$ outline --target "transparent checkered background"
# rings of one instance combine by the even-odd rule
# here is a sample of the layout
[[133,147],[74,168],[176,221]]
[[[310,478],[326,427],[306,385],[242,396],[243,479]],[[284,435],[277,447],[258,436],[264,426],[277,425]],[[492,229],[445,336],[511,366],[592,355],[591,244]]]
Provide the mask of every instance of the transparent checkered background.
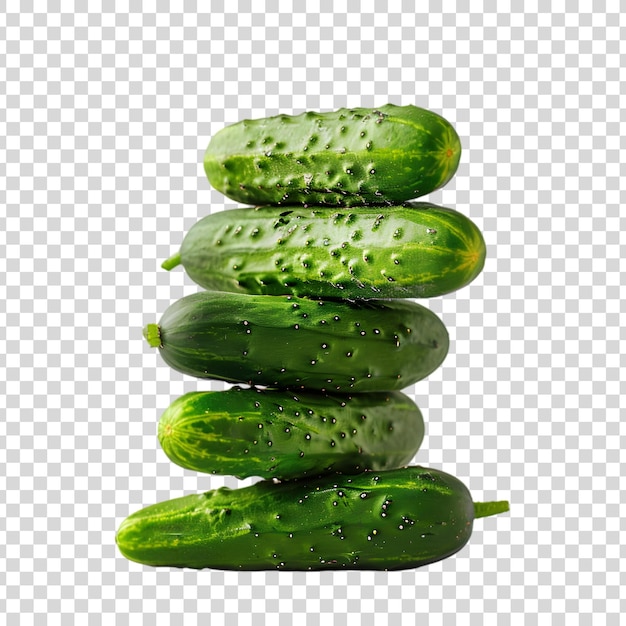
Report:
[[[292,624],[504,624],[618,624],[624,597],[624,431],[620,407],[624,399],[624,218],[620,216],[626,177],[620,157],[626,147],[624,21],[616,3],[538,2],[438,2],[320,0],[304,3],[263,0],[105,3],[23,1],[3,4],[0,20],[0,388],[0,610],[7,624]],[[425,106],[442,114],[455,124],[465,149],[454,181],[426,199],[466,212],[484,231],[489,255],[483,274],[467,289],[426,302],[447,323],[453,344],[445,364],[428,379],[407,390],[423,408],[428,433],[415,461],[454,473],[467,483],[477,500],[510,499],[512,513],[477,521],[470,543],[456,556],[424,568],[400,572],[246,573],[148,568],[125,560],[115,548],[115,529],[128,514],[150,503],[237,481],[187,472],[170,463],[157,444],[156,424],[161,411],[178,395],[197,388],[220,388],[173,373],[142,339],[142,326],[159,318],[170,302],[197,289],[179,269],[169,274],[159,268],[198,217],[235,206],[208,186],[202,168],[202,154],[213,132],[242,118],[353,106],[376,106],[389,102]]]

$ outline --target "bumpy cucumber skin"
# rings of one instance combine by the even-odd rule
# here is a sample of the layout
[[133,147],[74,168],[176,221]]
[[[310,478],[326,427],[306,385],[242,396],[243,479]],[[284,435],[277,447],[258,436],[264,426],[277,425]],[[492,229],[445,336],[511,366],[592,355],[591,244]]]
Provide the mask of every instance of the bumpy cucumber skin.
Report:
[[234,570],[315,570],[334,569],[395,570],[413,568],[446,558],[461,549],[470,538],[474,517],[474,505],[468,489],[457,478],[437,470],[415,466],[380,472],[366,472],[353,476],[330,476],[279,483],[265,481],[234,490],[225,487],[202,494],[189,495],[147,507],[129,516],[120,526],[117,535],[117,546],[126,558],[146,565]]
[[[448,352],[449,340],[447,329],[439,317],[427,308],[408,300],[370,300],[350,301],[316,300],[286,296],[249,295],[204,291],[183,297],[169,306],[159,322],[160,355],[173,369],[192,376],[265,387],[351,392],[400,390],[426,377],[440,366]],[[149,335],[150,324],[143,333]]]
[[158,428],[158,437],[163,449],[171,461],[187,469],[213,474],[232,475],[242,479],[250,477],[274,478],[283,480],[327,473],[357,473],[366,469],[381,470],[402,467],[410,462],[421,445],[424,435],[424,422],[420,410],[410,398],[400,392],[357,394],[335,394],[291,393],[278,390],[264,390],[236,387],[223,391],[191,392],[176,399],[161,416]]
[[458,290],[472,282],[483,269],[486,253],[485,241],[479,228],[468,218],[455,210],[426,203],[413,203],[402,206],[374,208],[359,207],[344,211],[323,207],[286,209],[277,207],[231,209],[208,215],[191,227],[181,245],[180,260],[190,279],[206,289],[259,294],[354,298],[425,298],[443,295]]
[[457,133],[449,122],[434,112],[411,105],[403,106],[388,104],[378,109],[354,108],[321,113],[308,112],[293,116],[281,115],[255,120],[246,120],[225,127],[212,137],[204,156],[204,167],[208,180],[214,188],[233,200],[252,205],[321,205],[344,206],[396,204],[425,195],[445,185],[457,171],[462,147]]

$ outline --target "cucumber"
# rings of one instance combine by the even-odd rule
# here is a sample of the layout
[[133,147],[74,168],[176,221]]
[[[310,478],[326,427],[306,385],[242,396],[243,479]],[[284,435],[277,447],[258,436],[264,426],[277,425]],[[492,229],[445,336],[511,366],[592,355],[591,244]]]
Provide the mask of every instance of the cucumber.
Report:
[[266,387],[349,392],[399,390],[425,378],[441,364],[447,354],[449,343],[447,329],[439,317],[425,307],[408,300],[314,300],[289,296],[253,295],[203,291],[183,297],[169,306],[158,324],[147,324],[143,334],[152,347],[158,347],[163,360],[177,371],[196,377]]
[[188,495],[147,507],[127,517],[119,527],[116,537],[118,548],[127,559],[147,565],[232,570],[326,570],[333,569],[396,570],[414,568],[446,558],[463,548],[470,538],[475,518],[509,511],[508,502],[474,503],[469,491],[459,479],[440,471],[419,466],[376,472],[366,472],[353,476],[334,475],[288,482],[261,481],[247,487],[232,489],[224,487],[201,494]]
[[283,114],[262,119],[244,120],[223,128],[212,137],[204,155],[204,169],[210,184],[230,199],[250,205],[320,205],[344,206],[396,204],[425,195],[445,185],[455,174],[460,160],[461,146],[457,133],[448,121],[434,112],[411,105],[403,106],[388,104],[378,109],[356,108],[319,113],[311,111],[293,116]]
[[455,210],[426,203],[410,203],[402,206],[376,208],[360,207],[344,211],[325,207],[296,208],[269,207],[232,209],[208,215],[193,225],[183,240],[180,250],[161,266],[169,270],[181,263],[193,282],[207,289],[257,294],[355,298],[424,298],[443,295],[462,288],[476,278],[484,266],[486,247],[481,231],[470,219]]
[[357,473],[366,469],[380,470],[400,467],[409,463],[421,445],[424,435],[424,422],[420,410],[410,398],[400,392],[357,394],[337,394],[291,393],[278,390],[264,390],[236,387],[223,391],[191,392],[176,399],[161,416],[158,427],[158,438],[164,451],[171,461],[187,469],[213,474],[232,475],[242,479],[255,476],[264,478],[289,479],[334,472]]

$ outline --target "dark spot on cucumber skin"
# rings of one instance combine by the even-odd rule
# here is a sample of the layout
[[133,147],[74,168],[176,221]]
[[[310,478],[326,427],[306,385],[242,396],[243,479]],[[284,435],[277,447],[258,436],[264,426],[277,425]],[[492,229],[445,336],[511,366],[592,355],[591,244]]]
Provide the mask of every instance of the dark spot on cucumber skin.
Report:
[[376,218],[372,226],[372,230],[373,232],[377,230],[380,226],[382,222],[382,220],[386,217],[382,214],[379,214]]

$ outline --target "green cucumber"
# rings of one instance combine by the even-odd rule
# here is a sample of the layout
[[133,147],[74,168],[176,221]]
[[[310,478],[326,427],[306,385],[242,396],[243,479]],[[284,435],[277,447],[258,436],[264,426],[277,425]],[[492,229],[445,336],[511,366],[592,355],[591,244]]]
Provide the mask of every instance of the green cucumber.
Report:
[[447,329],[438,316],[425,307],[408,300],[316,300],[286,296],[252,295],[204,291],[183,297],[169,306],[158,324],[148,324],[143,333],[151,347],[159,348],[162,357],[173,369],[192,376],[257,386],[349,392],[399,390],[424,378],[438,368],[447,354],[449,341]]
[[403,106],[388,104],[378,109],[354,108],[321,113],[308,112],[297,115],[279,115],[261,119],[246,120],[224,127],[212,137],[204,155],[204,169],[210,183],[214,188],[235,201],[253,205],[319,205],[346,206],[396,204],[425,195],[445,185],[455,174],[460,160],[461,146],[457,133],[448,121],[434,112],[411,105]]
[[470,219],[455,210],[426,203],[410,203],[403,206],[385,207],[359,207],[344,211],[324,207],[294,208],[269,207],[232,209],[208,215],[192,226],[183,241],[179,252],[161,265],[169,270],[181,263],[190,278],[204,289],[259,294],[354,298],[424,298],[443,295],[464,287],[476,278],[484,266],[486,247],[481,231]]
[[424,422],[420,410],[410,398],[398,391],[348,395],[344,394],[292,393],[281,391],[236,387],[223,391],[190,392],[176,399],[161,416],[158,427],[158,438],[163,449],[171,461],[187,469],[213,474],[232,475],[242,479],[250,477],[275,478],[283,480],[334,472],[355,473],[368,469],[380,470],[400,467],[409,463],[421,445],[424,434]]
[[459,551],[469,540],[475,518],[509,511],[508,502],[474,503],[469,491],[459,479],[440,471],[419,466],[377,472],[366,472],[353,476],[334,475],[288,482],[261,481],[247,487],[232,489],[224,487],[201,494],[188,495],[147,507],[127,517],[119,527],[116,537],[118,548],[127,559],[147,565],[232,570],[328,570],[332,569],[393,570],[413,568],[444,559]]

